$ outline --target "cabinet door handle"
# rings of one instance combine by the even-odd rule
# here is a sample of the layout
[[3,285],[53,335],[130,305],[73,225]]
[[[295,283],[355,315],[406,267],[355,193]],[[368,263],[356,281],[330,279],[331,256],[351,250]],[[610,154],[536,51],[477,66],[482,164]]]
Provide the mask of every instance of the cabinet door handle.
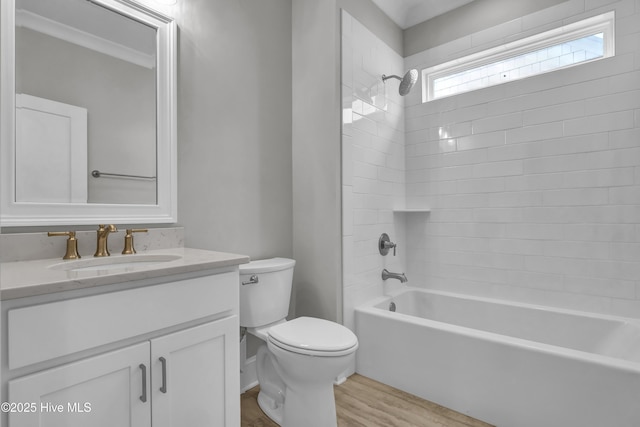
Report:
[[167,375],[166,370],[167,362],[165,358],[164,357],[160,357],[159,359],[161,363],[162,367],[162,385],[160,388],[161,392],[166,394],[167,392]]
[[141,394],[140,399],[143,403],[147,401],[147,388],[146,384],[147,380],[146,376],[146,367],[144,364],[140,364],[139,367],[142,371],[142,396]]

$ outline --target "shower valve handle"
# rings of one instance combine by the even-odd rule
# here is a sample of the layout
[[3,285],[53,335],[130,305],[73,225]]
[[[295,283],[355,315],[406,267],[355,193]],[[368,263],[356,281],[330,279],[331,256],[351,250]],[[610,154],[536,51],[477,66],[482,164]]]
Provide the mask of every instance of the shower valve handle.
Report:
[[384,247],[388,249],[393,249],[393,256],[396,256],[396,244],[391,242],[384,242]]
[[393,248],[393,256],[396,256],[396,244],[390,241],[390,240],[389,236],[385,233],[383,233],[380,237],[378,246],[380,254],[384,256],[388,254],[390,249]]

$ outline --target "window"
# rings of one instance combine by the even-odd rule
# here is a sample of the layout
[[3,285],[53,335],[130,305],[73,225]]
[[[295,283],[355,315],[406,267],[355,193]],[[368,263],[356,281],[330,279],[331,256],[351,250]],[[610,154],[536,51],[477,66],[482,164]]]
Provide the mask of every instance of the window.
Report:
[[461,58],[423,70],[423,102],[484,88],[608,57],[614,55],[614,11],[594,17]]

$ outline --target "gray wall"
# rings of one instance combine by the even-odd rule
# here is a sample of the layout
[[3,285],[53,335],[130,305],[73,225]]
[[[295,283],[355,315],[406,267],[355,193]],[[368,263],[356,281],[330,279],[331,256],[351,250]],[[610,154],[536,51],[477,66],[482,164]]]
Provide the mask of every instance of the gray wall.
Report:
[[341,312],[340,147],[339,6],[345,6],[366,25],[383,33],[382,38],[396,50],[401,50],[401,31],[368,0],[315,1],[293,0],[181,0],[174,6],[160,8],[177,19],[179,30],[178,100],[179,224],[185,227],[185,244],[192,247],[246,253],[254,259],[273,256],[288,256],[297,259],[293,306],[299,301],[297,315],[311,315],[338,320]]
[[566,0],[477,0],[464,6],[404,30],[404,56],[406,57],[454,40],[464,36],[520,17],[527,14],[553,6]]
[[293,0],[292,16],[293,24],[292,52],[293,56],[293,132],[292,136],[293,156],[293,212],[294,254],[298,262],[295,275],[295,307],[297,315],[305,314],[339,321],[341,309],[341,286],[340,159],[339,112],[340,86],[336,45],[339,28],[334,1]]
[[[246,253],[254,259],[273,256],[291,256],[297,261],[292,302],[292,312],[340,321],[342,296],[341,267],[340,142],[339,5],[335,0],[318,2],[314,0],[189,0],[179,2],[173,13],[179,26],[179,216],[179,223],[185,227],[185,244],[192,247]],[[401,50],[401,30],[367,0],[342,0],[365,24],[380,29],[386,42]]]
[[340,133],[341,111],[340,50],[340,7],[344,7],[367,26],[383,34],[383,40],[398,49],[402,31],[369,1],[349,0],[335,1],[293,0],[292,18],[293,22],[292,44],[293,64],[293,127],[292,142],[293,162],[293,250],[297,263],[295,277],[295,315],[311,315],[338,321],[342,321],[342,278],[341,215],[341,154]]
[[179,223],[185,227],[185,246],[247,254],[254,259],[277,256],[292,257],[291,130],[291,0],[184,0],[179,2],[172,14],[176,18],[179,28],[178,100]]

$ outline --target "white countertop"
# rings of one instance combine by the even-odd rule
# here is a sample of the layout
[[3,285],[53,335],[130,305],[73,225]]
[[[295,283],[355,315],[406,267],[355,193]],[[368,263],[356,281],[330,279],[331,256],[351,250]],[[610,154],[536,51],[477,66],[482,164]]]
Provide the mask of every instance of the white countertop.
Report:
[[138,265],[132,263],[123,268],[87,271],[77,271],[61,270],[48,267],[66,262],[75,262],[72,260],[64,261],[60,258],[0,263],[0,300],[13,299],[113,284],[124,282],[199,271],[238,265],[250,262],[248,256],[235,254],[178,247],[167,249],[152,250],[132,255],[113,255],[109,258],[115,261],[118,257],[135,257],[139,255],[179,255],[179,259],[160,263],[152,266],[144,264]]

